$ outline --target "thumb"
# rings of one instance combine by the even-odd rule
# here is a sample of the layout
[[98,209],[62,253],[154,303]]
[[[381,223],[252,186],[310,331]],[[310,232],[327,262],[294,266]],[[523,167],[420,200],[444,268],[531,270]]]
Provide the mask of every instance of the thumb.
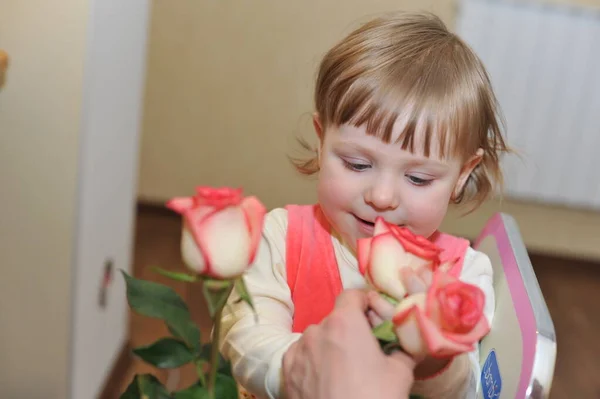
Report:
[[362,312],[366,312],[368,308],[368,303],[367,294],[364,290],[356,289],[349,289],[342,292],[336,299],[335,308],[337,309],[346,308],[357,309]]
[[418,363],[418,359],[413,358],[402,350],[397,350],[387,356],[391,361],[400,366],[412,372]]
[[415,380],[414,371],[416,364],[415,360],[402,351],[396,351],[388,356],[388,363],[393,371],[395,380],[401,385],[406,395],[402,397],[408,398],[411,392],[412,387]]

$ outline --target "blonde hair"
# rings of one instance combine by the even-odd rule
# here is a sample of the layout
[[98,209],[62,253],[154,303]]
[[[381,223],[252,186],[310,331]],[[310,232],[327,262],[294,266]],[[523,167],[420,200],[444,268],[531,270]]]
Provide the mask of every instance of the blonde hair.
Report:
[[[366,127],[367,134],[376,136],[389,143],[396,120],[403,121],[403,133],[398,137],[403,149],[415,150],[415,131],[424,132],[424,155],[429,157],[432,135],[436,134],[440,144],[440,156],[459,156],[465,161],[476,153],[479,148],[483,148],[483,159],[471,174],[461,193],[452,199],[456,204],[474,200],[477,207],[491,195],[494,181],[502,185],[500,154],[509,150],[502,136],[499,109],[488,75],[482,63],[467,44],[449,30],[438,17],[429,13],[411,13],[401,12],[374,19],[354,31],[327,52],[320,65],[314,97],[315,105],[324,133],[328,127],[349,124]],[[318,172],[318,161],[315,150],[302,141],[302,146],[312,151],[311,158],[292,160],[298,171],[309,175]]]

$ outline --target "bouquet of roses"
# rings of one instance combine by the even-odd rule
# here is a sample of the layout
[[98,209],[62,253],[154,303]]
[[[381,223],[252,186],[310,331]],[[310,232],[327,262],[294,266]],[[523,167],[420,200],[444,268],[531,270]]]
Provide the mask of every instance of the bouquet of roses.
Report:
[[[243,276],[253,262],[260,240],[266,208],[256,197],[243,197],[241,189],[198,187],[195,196],[175,198],[167,203],[168,207],[182,215],[184,222],[182,247],[187,265],[193,268],[192,273],[177,273],[156,269],[159,273],[176,280],[194,284],[201,283],[213,323],[213,341],[201,346],[199,327],[192,321],[186,304],[170,287],[132,277],[125,273],[128,302],[133,311],[144,316],[163,319],[172,335],[149,345],[134,349],[134,354],[157,368],[177,368],[192,362],[197,370],[198,380],[190,386],[175,392],[169,392],[156,377],[150,374],[136,375],[120,399],[156,398],[163,399],[238,399],[238,390],[229,365],[220,355],[218,342],[222,311],[232,290],[236,290],[242,300],[252,307],[253,303],[244,282]],[[373,237],[358,240],[358,254],[360,270],[370,284],[385,297],[393,311],[392,317],[374,328],[374,332],[386,350],[396,346],[416,357],[450,357],[473,349],[473,345],[490,330],[483,315],[484,295],[478,287],[461,282],[451,273],[452,263],[440,264],[440,249],[424,237],[416,236],[407,229],[389,224],[379,217],[376,222]]]
[[393,307],[391,320],[387,320],[375,327],[373,331],[385,349],[399,348],[416,358],[432,357],[447,358],[473,350],[476,343],[489,332],[490,328],[483,313],[485,298],[484,294],[479,287],[460,281],[455,275],[452,262],[441,264],[440,259],[441,249],[428,239],[414,234],[409,229],[387,223],[380,217],[376,221],[373,237],[358,240],[358,254],[360,271],[368,281]]

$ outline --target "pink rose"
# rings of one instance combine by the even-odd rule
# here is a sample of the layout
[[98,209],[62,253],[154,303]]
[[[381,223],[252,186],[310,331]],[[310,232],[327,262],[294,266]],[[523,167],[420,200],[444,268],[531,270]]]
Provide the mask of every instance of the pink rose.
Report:
[[255,197],[243,197],[241,189],[223,188],[199,187],[195,196],[175,198],[167,202],[167,207],[183,215],[184,221],[184,228],[182,244],[182,251],[185,262],[191,269],[200,274],[215,278],[226,279],[237,277],[249,268],[254,259],[261,236],[264,218],[266,210],[262,203]]
[[490,328],[483,312],[485,301],[485,296],[482,290],[477,286],[465,283],[440,270],[434,274],[432,283],[427,292],[415,294],[408,297],[397,306],[395,315],[392,320],[396,328],[396,334],[403,349],[414,356],[451,357],[455,355],[473,350],[476,343],[489,332]]
[[374,288],[396,299],[400,300],[406,296],[407,290],[403,281],[402,268],[410,268],[420,275],[423,268],[433,272],[440,264],[440,256],[441,250],[432,242],[424,237],[416,235],[407,228],[398,226],[388,223],[382,218],[378,217],[375,222],[374,236],[370,238],[359,239],[357,245],[357,252],[360,271]]

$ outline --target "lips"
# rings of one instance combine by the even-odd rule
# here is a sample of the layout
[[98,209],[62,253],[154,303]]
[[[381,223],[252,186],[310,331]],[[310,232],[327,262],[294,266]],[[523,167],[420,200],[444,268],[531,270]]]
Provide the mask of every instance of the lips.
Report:
[[374,226],[374,222],[371,222],[367,220],[361,218],[355,215],[353,215],[358,221],[362,223],[370,226]]
[[[374,227],[374,223],[375,222],[364,219],[363,219],[354,214],[353,215],[357,220],[358,221],[367,226],[369,226]],[[402,227],[406,226],[403,224],[397,224],[397,226]]]

